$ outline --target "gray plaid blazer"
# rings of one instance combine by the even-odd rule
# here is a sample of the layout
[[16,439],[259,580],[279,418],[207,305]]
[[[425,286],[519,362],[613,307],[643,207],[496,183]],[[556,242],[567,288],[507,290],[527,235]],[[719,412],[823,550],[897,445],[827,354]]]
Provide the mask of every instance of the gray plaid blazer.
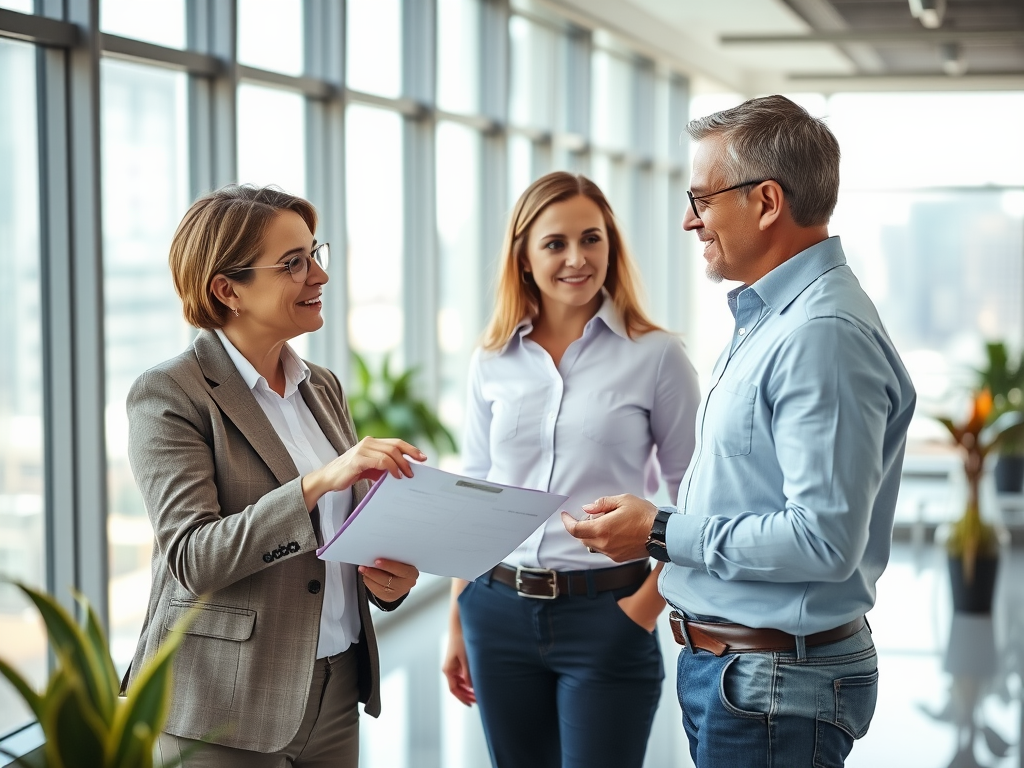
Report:
[[[155,654],[172,626],[191,606],[201,605],[174,662],[173,702],[165,731],[194,740],[211,736],[217,744],[262,752],[280,751],[297,732],[307,699],[315,661],[326,567],[315,555],[317,540],[293,461],[214,332],[200,331],[193,345],[182,354],[142,374],[128,393],[129,460],[155,533],[151,592],[141,637],[122,690],[130,688],[133,671]],[[311,376],[299,387],[303,399],[339,455],[357,441],[340,383],[330,370],[310,364]],[[379,715],[379,663],[366,590],[360,577],[357,596],[362,629],[358,645],[360,699],[369,715]],[[361,480],[354,488],[354,504],[365,495],[369,484]]]

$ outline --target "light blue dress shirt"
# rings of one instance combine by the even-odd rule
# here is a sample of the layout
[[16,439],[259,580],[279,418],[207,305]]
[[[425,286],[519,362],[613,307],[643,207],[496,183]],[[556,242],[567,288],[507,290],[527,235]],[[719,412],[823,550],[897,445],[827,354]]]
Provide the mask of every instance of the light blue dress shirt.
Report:
[[[693,451],[695,414],[699,401],[697,376],[677,336],[658,330],[631,339],[607,293],[599,311],[586,325],[581,337],[570,344],[556,368],[549,353],[528,337],[533,324],[525,319],[500,351],[475,351],[470,366],[467,411],[462,449],[463,469],[468,476],[570,496],[562,508],[577,518],[584,517],[581,506],[605,495],[629,493],[643,496],[654,449],[669,496],[673,501]],[[612,567],[617,564],[602,554],[591,553],[565,530],[557,511],[504,561],[510,565],[549,568],[561,571]]]
[[826,630],[865,614],[875,603],[875,585],[889,559],[892,527],[908,428],[917,399],[913,384],[874,308],[847,264],[838,238],[832,237],[798,254],[752,284],[728,293],[736,327],[730,345],[719,358],[697,416],[697,449],[680,489],[679,512],[669,519],[666,539],[671,560],[661,576],[661,592],[676,609],[756,627],[774,627],[800,636]]

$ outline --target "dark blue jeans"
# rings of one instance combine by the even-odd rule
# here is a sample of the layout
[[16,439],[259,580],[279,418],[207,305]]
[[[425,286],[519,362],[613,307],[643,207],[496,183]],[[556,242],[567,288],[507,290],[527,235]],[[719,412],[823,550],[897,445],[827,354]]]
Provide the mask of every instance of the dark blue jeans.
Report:
[[699,768],[842,768],[855,740],[865,735],[875,709],[878,677],[876,653],[868,627],[849,638],[826,645],[806,648],[806,658],[798,659],[795,653],[740,653],[718,657],[701,650],[695,654],[684,648],[678,658],[678,694],[692,758]]
[[521,597],[511,588],[484,578],[468,585],[459,598],[459,609],[473,683],[493,764],[497,768],[641,768],[665,673],[657,638],[627,617],[615,601],[632,592],[632,588],[586,596],[561,596],[551,601]]

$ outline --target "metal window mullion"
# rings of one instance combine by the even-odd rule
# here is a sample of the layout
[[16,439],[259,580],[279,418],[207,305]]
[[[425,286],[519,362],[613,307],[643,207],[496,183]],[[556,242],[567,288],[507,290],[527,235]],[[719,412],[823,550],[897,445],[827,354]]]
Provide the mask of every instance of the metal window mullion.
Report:
[[239,181],[237,177],[237,91],[239,79],[237,56],[237,10],[234,0],[186,0],[186,18],[189,49],[213,56],[223,63],[223,69],[217,74],[208,78],[190,74],[188,82],[189,179],[190,198],[194,199],[228,183]]
[[[72,586],[87,597],[105,625],[108,621],[108,565],[105,427],[105,370],[99,117],[100,95],[99,0],[68,0],[65,20],[78,26],[80,44],[66,52],[48,51],[40,52],[40,89],[41,209],[43,237],[43,293],[46,400],[45,426],[46,460],[45,475],[48,534],[48,588],[65,606],[74,604],[68,590]],[[60,2],[44,2],[42,11],[58,18],[64,11]]]
[[583,173],[589,173],[589,146],[591,139],[591,71],[592,35],[590,31],[576,26],[571,26],[563,39],[565,47],[565,70],[566,74],[558,100],[563,105],[564,113],[556,118],[559,130],[554,134],[552,151],[554,167],[571,169]]
[[691,300],[694,288],[687,262],[691,246],[681,228],[681,222],[687,203],[685,192],[689,179],[689,138],[685,131],[689,116],[690,88],[688,78],[673,74],[669,80],[669,123],[671,135],[669,153],[672,163],[680,170],[670,170],[668,182],[669,194],[669,219],[667,223],[669,250],[669,270],[667,283],[672,287],[668,303],[668,321],[672,328],[686,335],[696,328],[696,302]]
[[75,404],[73,326],[73,291],[68,182],[68,52],[60,49],[37,49],[37,99],[40,159],[40,208],[41,294],[44,406],[44,476],[46,589],[73,611],[73,598],[65,586],[77,583],[75,457]]
[[653,154],[654,133],[653,116],[655,112],[655,79],[653,62],[645,59],[630,61],[631,88],[627,108],[630,114],[629,143],[631,157],[625,161],[628,169],[631,200],[630,208],[634,251],[642,276],[651,311],[657,317],[661,317],[663,306],[662,295],[665,255],[657,251],[654,233],[656,219],[653,195],[653,173],[650,159]]
[[435,0],[407,0],[403,4],[403,95],[424,105],[424,111],[419,118],[406,117],[403,122],[403,207],[404,229],[403,258],[404,361],[406,366],[419,366],[418,392],[427,402],[436,404],[439,391],[439,349],[436,331],[439,302],[439,254],[436,220],[436,144],[435,117],[437,12]]
[[[477,295],[479,299],[475,326],[471,330],[473,339],[479,335],[493,308],[493,294],[491,290],[496,269],[496,259],[502,240],[508,211],[512,203],[508,198],[508,148],[506,130],[494,130],[484,134],[481,144],[481,217]],[[480,61],[480,102],[483,113],[498,125],[508,126],[508,98],[510,83],[510,51],[509,28],[510,10],[508,0],[485,0],[482,4],[478,54]]]
[[317,239],[332,243],[331,279],[323,288],[326,321],[324,327],[310,338],[310,355],[315,361],[332,369],[343,382],[347,381],[348,361],[348,294],[345,143],[345,105],[344,100],[346,28],[345,8],[343,3],[307,1],[304,5],[305,51],[305,70],[308,77],[320,79],[329,85],[331,96],[325,99],[306,99],[306,146],[307,194],[320,213]]

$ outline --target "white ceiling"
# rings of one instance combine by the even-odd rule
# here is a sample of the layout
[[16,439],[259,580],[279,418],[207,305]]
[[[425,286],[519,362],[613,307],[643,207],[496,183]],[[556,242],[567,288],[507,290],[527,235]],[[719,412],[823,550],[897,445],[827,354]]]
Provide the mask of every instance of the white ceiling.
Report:
[[[770,92],[896,90],[1024,89],[1024,78],[872,77],[858,74],[852,56],[857,56],[861,73],[878,68],[876,53],[867,45],[841,47],[831,44],[722,45],[721,35],[806,34],[815,31],[782,0],[541,0],[584,26],[607,29],[647,55],[673,64],[690,75],[694,93],[728,91],[748,96]],[[827,0],[789,0],[812,18],[819,28],[842,29],[846,26]]]

